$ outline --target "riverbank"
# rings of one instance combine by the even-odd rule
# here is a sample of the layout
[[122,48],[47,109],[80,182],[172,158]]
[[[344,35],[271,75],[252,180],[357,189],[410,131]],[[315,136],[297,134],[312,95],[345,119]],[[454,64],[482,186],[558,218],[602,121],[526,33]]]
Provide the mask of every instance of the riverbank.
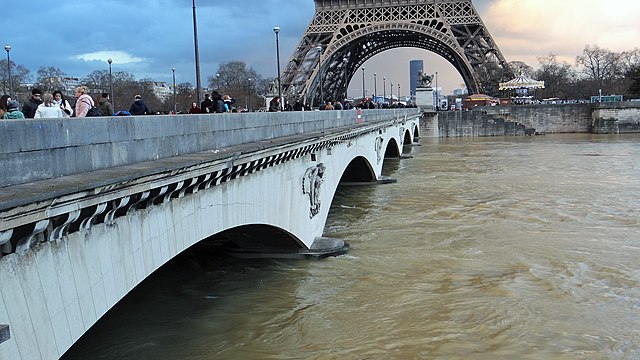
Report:
[[560,133],[586,133],[603,134],[640,133],[640,104],[633,102],[625,102],[599,105],[592,104],[525,105],[502,107],[479,107],[471,111],[444,111],[433,113],[426,113],[421,128],[434,130],[431,136],[439,137],[494,136],[520,136],[537,134]]

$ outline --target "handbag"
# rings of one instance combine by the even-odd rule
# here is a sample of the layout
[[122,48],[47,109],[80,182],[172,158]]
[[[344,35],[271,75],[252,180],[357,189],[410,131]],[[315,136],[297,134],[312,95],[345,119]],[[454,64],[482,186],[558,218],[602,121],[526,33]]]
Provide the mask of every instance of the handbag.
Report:
[[88,117],[94,117],[103,116],[103,115],[100,109],[83,100],[83,102],[89,105],[90,105],[90,109],[87,112],[85,116]]

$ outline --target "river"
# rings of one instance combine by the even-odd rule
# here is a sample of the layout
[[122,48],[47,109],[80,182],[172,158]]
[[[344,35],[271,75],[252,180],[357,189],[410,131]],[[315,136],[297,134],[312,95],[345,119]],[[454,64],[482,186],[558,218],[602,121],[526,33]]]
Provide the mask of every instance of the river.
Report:
[[411,159],[386,160],[384,174],[398,179],[398,184],[338,188],[325,229],[325,236],[344,239],[353,246],[349,254],[319,261],[237,260],[204,250],[193,251],[162,269],[126,297],[64,355],[63,359],[244,359],[640,359],[640,135],[611,136],[574,134],[524,137],[421,139],[421,146],[409,148]]

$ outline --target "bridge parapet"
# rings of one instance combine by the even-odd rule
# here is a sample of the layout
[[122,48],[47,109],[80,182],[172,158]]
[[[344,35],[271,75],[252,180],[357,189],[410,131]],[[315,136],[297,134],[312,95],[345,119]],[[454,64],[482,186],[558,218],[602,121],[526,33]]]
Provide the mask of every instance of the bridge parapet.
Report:
[[[0,188],[8,186],[92,171],[141,162],[218,149],[238,145],[313,132],[319,132],[356,123],[356,111],[343,111],[321,112],[303,112],[223,114],[87,118],[79,119],[47,119],[7,120],[0,122],[0,160],[3,170],[0,174]],[[363,122],[373,122],[404,114],[407,110],[364,110]]]

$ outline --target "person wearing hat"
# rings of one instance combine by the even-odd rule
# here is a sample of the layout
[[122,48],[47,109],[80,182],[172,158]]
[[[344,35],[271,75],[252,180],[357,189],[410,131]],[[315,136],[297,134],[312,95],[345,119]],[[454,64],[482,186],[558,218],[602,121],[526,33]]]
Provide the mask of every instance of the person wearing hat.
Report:
[[4,119],[25,119],[25,117],[23,113],[19,110],[18,111],[19,105],[18,101],[12,100],[8,102],[7,107],[7,111],[3,116]]
[[133,104],[131,106],[128,112],[132,115],[147,115],[151,114],[148,108],[144,103],[142,99],[141,95],[135,95]]

